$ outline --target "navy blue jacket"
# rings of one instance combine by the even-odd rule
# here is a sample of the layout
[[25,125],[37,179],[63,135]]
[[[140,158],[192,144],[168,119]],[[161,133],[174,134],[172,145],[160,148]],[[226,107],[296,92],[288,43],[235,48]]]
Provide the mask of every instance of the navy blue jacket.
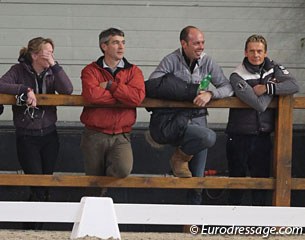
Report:
[[[167,108],[148,108],[147,111],[152,111],[149,128],[152,137],[158,144],[166,144],[179,145],[187,125],[189,119],[207,114],[207,109],[189,109],[181,108],[183,109]],[[197,95],[197,91],[199,84],[195,84],[189,83],[175,76],[174,74],[169,73],[161,77],[152,79],[145,81],[146,93],[146,97],[169,100],[184,101],[188,101],[192,102]]]

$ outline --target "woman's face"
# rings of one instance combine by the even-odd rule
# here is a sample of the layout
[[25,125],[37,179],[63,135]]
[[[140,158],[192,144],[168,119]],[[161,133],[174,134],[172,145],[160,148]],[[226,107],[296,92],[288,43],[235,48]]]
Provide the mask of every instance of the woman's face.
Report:
[[43,44],[41,50],[37,53],[33,53],[32,56],[32,64],[35,70],[39,72],[39,71],[43,70],[42,71],[50,66],[51,58],[53,61],[53,48],[51,44],[49,43],[45,43],[47,44]]

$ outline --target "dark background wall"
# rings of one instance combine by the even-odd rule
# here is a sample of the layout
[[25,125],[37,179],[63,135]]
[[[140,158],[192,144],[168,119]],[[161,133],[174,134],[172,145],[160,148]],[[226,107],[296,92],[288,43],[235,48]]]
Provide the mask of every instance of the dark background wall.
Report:
[[[169,146],[164,146],[160,148],[153,148],[146,140],[145,134],[147,130],[147,123],[139,123],[134,126],[131,138],[134,156],[134,166],[132,174],[170,174],[169,159],[174,149]],[[65,173],[70,174],[83,174],[83,158],[79,146],[83,126],[75,124],[58,123],[58,131],[60,139],[60,150],[56,172],[59,174]],[[108,194],[117,203],[150,203],[185,204],[186,190],[168,189],[119,189],[109,189]],[[9,124],[3,124],[0,130],[0,174],[21,172],[16,153],[14,128]],[[206,169],[216,170],[218,175],[227,176],[227,165],[225,153],[226,137],[224,131],[225,125],[217,124],[213,124],[209,126],[217,132],[217,142],[209,151]],[[293,151],[293,168],[292,173],[293,177],[305,177],[304,165],[305,147],[304,149],[305,137],[304,126],[299,125],[294,126]],[[101,189],[69,188],[60,188],[51,188],[51,197],[50,201],[80,201],[81,197],[90,194],[99,194]],[[29,187],[12,187],[0,186],[0,201],[27,201],[29,194]],[[203,190],[203,204],[226,204],[227,190]],[[121,226],[122,230],[152,231],[157,227],[159,232],[163,230],[170,231],[181,230],[176,226]],[[292,206],[304,206],[304,191],[294,191],[292,194]],[[45,229],[51,229],[64,230],[73,228],[71,224],[57,224],[51,223],[44,226]],[[0,223],[0,228],[18,228],[22,226],[18,223]],[[244,198],[244,204],[248,204],[250,192],[247,192]],[[270,204],[271,202],[271,191],[270,193]]]

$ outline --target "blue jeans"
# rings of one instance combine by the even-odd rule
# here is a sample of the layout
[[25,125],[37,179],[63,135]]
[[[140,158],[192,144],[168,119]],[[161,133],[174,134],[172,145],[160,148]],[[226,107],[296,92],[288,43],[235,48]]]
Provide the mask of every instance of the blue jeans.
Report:
[[[207,127],[207,122],[206,117],[198,117],[200,118],[195,118],[190,121],[185,131],[181,146],[181,150],[185,153],[189,155],[193,155],[193,157],[189,163],[189,167],[193,177],[203,177],[206,163],[208,148],[212,147],[215,143],[216,139],[216,133],[212,130]],[[201,204],[202,196],[201,198],[202,193],[202,189],[190,189],[187,194],[187,204],[199,205]]]
[[[193,156],[192,160],[189,163],[189,168],[192,173],[192,176],[195,177],[203,177],[205,168],[207,155],[208,151],[207,149],[204,149],[197,154]],[[193,205],[200,205],[202,201],[202,189],[189,189],[187,193],[187,203]]]

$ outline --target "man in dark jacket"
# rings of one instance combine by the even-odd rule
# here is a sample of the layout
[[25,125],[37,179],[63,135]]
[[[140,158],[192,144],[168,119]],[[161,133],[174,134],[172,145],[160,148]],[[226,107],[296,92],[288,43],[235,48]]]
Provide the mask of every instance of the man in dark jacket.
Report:
[[[180,39],[181,47],[165,57],[150,76],[146,84],[147,97],[186,101],[190,101],[202,108],[182,109],[152,109],[152,113],[150,121],[150,133],[152,137],[157,143],[164,144],[171,144],[176,149],[170,160],[170,165],[175,176],[180,177],[203,177],[207,154],[207,149],[214,145],[216,138],[215,132],[207,127],[207,111],[205,107],[210,100],[231,96],[233,93],[229,80],[225,77],[220,67],[208,56],[204,52],[204,35],[202,31],[195,27],[191,26],[187,26],[180,32]],[[187,202],[190,204],[201,204],[201,189],[188,191]],[[216,88],[197,91],[201,80],[211,74],[211,82]]]
[[[246,177],[248,170],[251,177],[270,177],[270,167],[272,156],[272,144],[270,135],[274,129],[275,118],[273,109],[266,109],[274,96],[292,94],[298,92],[298,86],[296,81],[284,67],[270,60],[267,56],[267,43],[264,37],[260,35],[252,35],[247,40],[245,46],[245,57],[242,63],[234,71],[230,77],[231,84],[237,97],[253,108],[246,109],[230,109],[229,115],[229,119],[226,131],[228,135],[227,146],[227,155],[230,177]],[[254,190],[252,193],[252,205],[265,205],[266,195],[265,190]],[[241,204],[243,191],[241,190],[230,190],[228,202],[232,205],[237,205]]]

